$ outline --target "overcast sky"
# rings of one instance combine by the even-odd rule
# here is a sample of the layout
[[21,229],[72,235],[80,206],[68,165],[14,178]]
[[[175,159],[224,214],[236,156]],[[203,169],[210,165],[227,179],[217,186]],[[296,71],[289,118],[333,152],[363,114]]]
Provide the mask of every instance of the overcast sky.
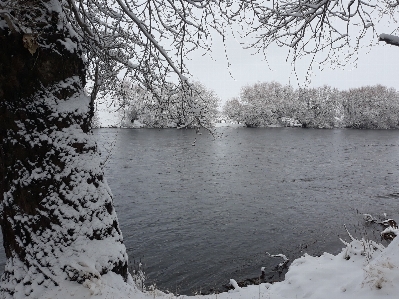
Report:
[[[215,35],[211,53],[204,54],[200,51],[193,52],[186,63],[192,75],[192,80],[199,81],[209,89],[213,90],[221,100],[221,106],[230,98],[239,96],[241,87],[258,82],[265,82],[276,81],[282,84],[290,84],[295,88],[302,86],[317,87],[327,85],[343,90],[362,86],[379,84],[399,90],[398,72],[399,68],[399,47],[387,45],[383,42],[377,43],[377,36],[369,36],[364,39],[365,44],[374,42],[374,47],[360,49],[356,56],[358,60],[356,65],[350,64],[342,68],[338,68],[334,65],[328,65],[319,70],[319,62],[323,59],[318,56],[313,64],[313,70],[310,83],[306,82],[306,73],[310,63],[309,59],[302,59],[296,63],[296,75],[291,60],[286,61],[288,49],[274,45],[267,50],[267,62],[263,54],[254,55],[253,50],[244,48],[238,41],[231,37],[227,38],[226,49],[220,39]],[[104,125],[115,123],[115,116],[105,107],[100,108],[100,116]],[[398,25],[388,23],[389,19],[383,18],[384,24],[381,20],[375,27],[383,33],[388,33]]]
[[[227,54],[231,66],[229,68],[222,42],[213,46],[213,59],[208,55],[202,57],[200,52],[195,53],[188,65],[193,75],[193,79],[200,81],[208,88],[214,90],[223,102],[231,98],[239,95],[242,86],[258,82],[276,81],[282,84],[290,84],[294,87],[306,85],[306,71],[310,64],[309,60],[303,59],[296,63],[297,77],[293,71],[293,66],[290,61],[286,62],[287,50],[276,46],[269,49],[266,63],[263,54],[251,55],[251,50],[243,49],[238,42],[231,38],[227,44]],[[326,66],[321,72],[318,68],[320,59],[313,64],[313,73],[311,77],[310,87],[329,85],[342,90],[362,86],[380,84],[399,90],[398,74],[399,62],[397,58],[399,54],[399,47],[391,46],[381,42],[371,48],[371,50],[361,49],[358,54],[357,68],[352,64],[340,69],[330,65]]]

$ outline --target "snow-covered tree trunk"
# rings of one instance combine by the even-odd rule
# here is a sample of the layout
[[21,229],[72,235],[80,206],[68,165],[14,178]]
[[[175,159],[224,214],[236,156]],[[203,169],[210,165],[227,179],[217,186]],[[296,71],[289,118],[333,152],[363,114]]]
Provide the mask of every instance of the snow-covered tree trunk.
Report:
[[[0,130],[1,134],[0,159],[1,224],[7,261],[5,271],[1,279],[0,298],[41,298],[43,293],[67,281],[73,281],[90,287],[90,283],[100,280],[102,275],[113,271],[126,281],[128,277],[127,256],[109,188],[103,175],[95,143],[90,132],[91,104],[83,89],[85,84],[85,68],[78,41],[73,32],[64,21],[59,1],[54,0],[13,1],[23,18],[32,24],[30,28],[12,23],[12,14],[2,13],[0,17]],[[26,11],[19,8],[28,5]]]

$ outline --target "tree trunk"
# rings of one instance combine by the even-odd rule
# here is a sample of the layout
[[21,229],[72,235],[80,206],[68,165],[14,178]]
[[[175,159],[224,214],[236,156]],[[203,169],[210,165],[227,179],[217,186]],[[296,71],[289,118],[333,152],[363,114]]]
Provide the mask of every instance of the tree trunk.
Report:
[[112,201],[112,196],[103,175],[95,143],[90,132],[90,99],[84,94],[85,70],[79,43],[67,25],[63,21],[58,0],[33,1],[19,1],[22,5],[30,5],[30,9],[18,12],[23,18],[32,20],[30,28],[34,34],[27,34],[27,27],[15,27],[6,19],[0,17],[0,160],[1,224],[7,261],[0,285],[0,298],[38,298],[50,288],[57,287],[64,281],[75,281],[87,286],[106,273],[113,272],[123,277],[126,282],[128,276],[126,251]]

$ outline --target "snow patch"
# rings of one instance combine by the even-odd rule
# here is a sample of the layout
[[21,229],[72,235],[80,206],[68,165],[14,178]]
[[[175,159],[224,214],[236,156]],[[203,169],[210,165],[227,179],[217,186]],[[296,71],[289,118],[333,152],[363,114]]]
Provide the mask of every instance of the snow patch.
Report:
[[75,52],[77,49],[77,44],[74,42],[69,38],[65,38],[64,40],[58,39],[57,41],[61,43],[66,49],[67,50],[72,53],[76,53]]

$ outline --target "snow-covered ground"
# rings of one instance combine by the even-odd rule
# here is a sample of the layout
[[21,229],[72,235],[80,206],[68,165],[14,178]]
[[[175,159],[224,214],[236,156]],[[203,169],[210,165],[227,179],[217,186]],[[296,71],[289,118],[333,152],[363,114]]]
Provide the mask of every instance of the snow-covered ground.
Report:
[[102,276],[100,280],[86,281],[83,288],[76,283],[66,281],[57,288],[48,292],[43,298],[85,298],[108,299],[166,299],[170,298],[189,299],[240,299],[281,298],[309,298],[326,299],[349,298],[373,299],[382,298],[399,298],[399,238],[395,238],[386,248],[381,245],[369,240],[357,240],[352,238],[351,242],[346,243],[346,247],[336,256],[326,253],[318,257],[313,257],[306,254],[292,262],[284,281],[272,284],[266,283],[240,288],[233,279],[229,282],[236,288],[226,293],[209,295],[181,296],[163,293],[157,290],[140,291],[131,280],[131,285],[124,283],[120,277],[111,273]]

